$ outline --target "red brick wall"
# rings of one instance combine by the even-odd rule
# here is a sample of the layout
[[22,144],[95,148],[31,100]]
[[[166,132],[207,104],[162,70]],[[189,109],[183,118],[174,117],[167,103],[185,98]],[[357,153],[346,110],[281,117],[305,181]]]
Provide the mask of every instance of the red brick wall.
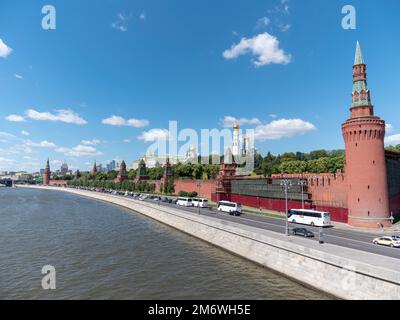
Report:
[[271,176],[274,178],[296,178],[307,179],[308,191],[311,195],[311,198],[314,206],[320,206],[344,208],[348,208],[347,199],[347,194],[348,188],[346,179],[345,174],[340,172],[336,174],[331,174],[327,173],[321,174],[279,174]]
[[399,211],[400,213],[400,196],[394,196],[396,197],[391,197],[389,200],[389,206],[391,211],[391,215],[392,213],[394,217],[400,216]]
[[[285,212],[285,200],[280,199],[260,198],[249,196],[245,196],[234,194],[212,194],[212,200],[216,202],[219,201],[224,200],[236,202],[248,207],[259,208],[281,212]],[[306,209],[314,209],[314,210],[330,212],[332,221],[343,222],[347,223],[348,219],[348,210],[344,208],[325,206],[312,205],[312,204],[306,201],[305,206]],[[297,209],[303,207],[301,201],[289,200],[288,203],[288,209]]]
[[[216,180],[202,180],[201,182],[200,191],[196,184],[196,180],[190,179],[184,179],[182,180],[175,180],[174,182],[175,192],[177,195],[180,191],[193,192],[198,192],[200,197],[211,199],[212,194],[215,193]],[[147,181],[156,185],[156,192],[160,192],[161,181]]]
[[53,186],[60,185],[67,185],[67,182],[69,181],[63,180],[50,180],[49,183],[50,187],[52,184]]
[[211,199],[212,193],[215,193],[216,180],[204,180],[201,182],[200,191],[196,184],[196,180],[175,180],[175,193],[179,193],[179,191],[193,192],[194,191],[199,193],[199,196],[204,198]]

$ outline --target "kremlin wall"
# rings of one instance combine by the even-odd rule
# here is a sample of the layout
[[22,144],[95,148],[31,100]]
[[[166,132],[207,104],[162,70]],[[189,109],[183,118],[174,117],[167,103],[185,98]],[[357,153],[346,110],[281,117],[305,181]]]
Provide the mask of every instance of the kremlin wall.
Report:
[[[291,185],[288,191],[288,208],[301,208],[304,202],[304,208],[330,212],[332,221],[344,222],[356,227],[380,228],[390,226],[392,217],[400,216],[400,153],[385,151],[384,147],[385,127],[385,121],[374,114],[374,108],[371,102],[371,93],[367,85],[366,65],[363,59],[359,43],[357,43],[353,72],[352,102],[349,119],[342,124],[342,133],[345,144],[346,156],[346,166],[344,172],[316,174],[311,173],[303,174],[282,174],[274,175],[270,178],[256,178],[236,175],[237,164],[221,164],[220,172],[216,180],[203,180],[199,182],[195,180],[174,180],[174,187],[176,195],[181,191],[191,192],[196,191],[199,196],[216,201],[226,200],[240,203],[245,206],[283,212],[285,211],[285,194],[281,183],[283,179],[288,179]],[[160,181],[151,181],[146,178],[146,165],[143,160],[139,164],[138,180],[145,180],[156,185],[156,192],[160,192],[161,186],[167,179],[171,179],[172,175],[170,164],[168,159],[165,169],[164,178]],[[239,155],[239,127],[237,122],[234,127],[232,154]],[[48,162],[43,181],[47,184],[54,184],[49,180],[50,174]],[[118,176],[127,179],[126,168],[124,172]]]
[[[333,221],[345,222],[353,226],[374,228],[390,226],[392,217],[400,216],[400,153],[385,151],[384,147],[385,127],[385,121],[374,114],[374,108],[371,102],[371,93],[367,85],[367,73],[360,46],[357,41],[355,59],[353,69],[353,79],[352,102],[349,119],[342,124],[342,133],[345,144],[346,154],[346,163],[345,172],[340,171],[333,174],[284,174],[274,175],[269,179],[264,178],[252,179],[248,177],[240,177],[235,175],[235,165],[223,164],[217,181],[203,181],[199,196],[210,198],[215,201],[226,200],[237,202],[247,206],[285,212],[285,198],[281,183],[282,179],[288,179],[292,182],[288,194],[289,208],[301,208],[304,198],[304,208],[330,212]],[[194,181],[176,181],[175,186],[175,191],[197,191],[197,187]],[[302,193],[302,180],[305,185]],[[235,123],[234,131],[239,128]]]

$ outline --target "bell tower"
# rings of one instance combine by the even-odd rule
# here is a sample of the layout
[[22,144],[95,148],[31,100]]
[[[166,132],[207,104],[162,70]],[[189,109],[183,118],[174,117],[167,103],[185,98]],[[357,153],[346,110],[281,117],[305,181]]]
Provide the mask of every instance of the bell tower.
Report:
[[352,105],[350,109],[350,117],[342,126],[343,137],[345,142],[346,156],[346,175],[348,182],[348,200],[349,218],[348,223],[354,226],[375,228],[381,226],[386,226],[390,225],[390,220],[387,176],[384,145],[385,129],[385,121],[374,115],[374,108],[371,102],[371,95],[367,85],[367,77],[366,68],[359,43],[357,42],[353,73]]

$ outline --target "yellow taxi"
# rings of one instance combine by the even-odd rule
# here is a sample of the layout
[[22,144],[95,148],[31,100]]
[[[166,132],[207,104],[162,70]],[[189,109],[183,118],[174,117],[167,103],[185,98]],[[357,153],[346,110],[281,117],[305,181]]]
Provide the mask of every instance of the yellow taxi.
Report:
[[382,236],[384,237],[379,237],[374,239],[373,242],[375,244],[387,246],[399,248],[400,246],[400,238],[392,236]]

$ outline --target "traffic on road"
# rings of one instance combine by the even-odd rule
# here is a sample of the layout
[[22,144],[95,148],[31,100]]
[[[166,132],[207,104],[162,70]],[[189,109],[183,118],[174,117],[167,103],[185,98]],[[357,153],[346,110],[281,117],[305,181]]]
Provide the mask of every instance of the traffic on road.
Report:
[[[287,214],[289,227],[288,234],[291,236],[297,236],[321,243],[329,243],[368,252],[392,257],[400,259],[400,235],[385,236],[377,237],[376,233],[372,233],[334,228],[331,224],[329,213],[309,210],[294,209],[290,209]],[[100,192],[133,199],[134,200],[143,201],[160,205],[178,208],[190,213],[211,216],[218,214],[218,218],[272,231],[281,233],[285,233],[285,227],[286,220],[268,216],[255,214],[244,210],[240,204],[227,201],[220,201],[215,206],[211,206],[206,199],[198,198],[163,196],[142,193],[79,187],[77,188],[81,189]]]

